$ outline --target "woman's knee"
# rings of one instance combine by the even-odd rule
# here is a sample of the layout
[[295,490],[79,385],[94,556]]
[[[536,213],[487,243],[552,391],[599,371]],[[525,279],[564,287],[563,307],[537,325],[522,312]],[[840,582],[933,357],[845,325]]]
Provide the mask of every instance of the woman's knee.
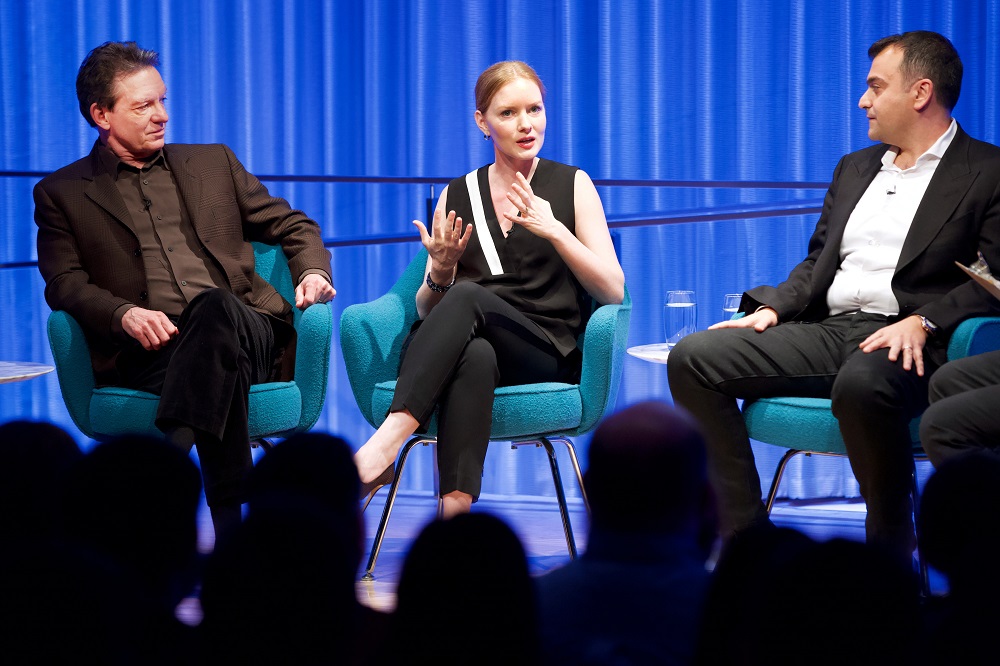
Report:
[[492,377],[494,386],[499,382],[499,374],[496,353],[492,345],[487,341],[481,338],[473,338],[467,344],[459,358],[456,374],[468,376],[484,380]]

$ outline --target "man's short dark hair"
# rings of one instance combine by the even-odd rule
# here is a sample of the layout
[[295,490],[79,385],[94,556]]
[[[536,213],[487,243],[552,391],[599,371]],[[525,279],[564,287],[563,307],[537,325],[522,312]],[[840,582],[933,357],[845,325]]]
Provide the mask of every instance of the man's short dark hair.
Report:
[[83,116],[92,127],[97,127],[91,115],[90,108],[95,102],[100,108],[113,109],[116,99],[115,88],[117,80],[122,76],[159,65],[159,56],[155,51],[143,49],[134,42],[106,42],[90,51],[80,66],[76,82],[76,87],[80,110]]
[[873,43],[868,52],[869,58],[873,59],[887,48],[894,47],[902,51],[903,56],[900,66],[900,71],[908,85],[921,78],[928,78],[933,84],[935,94],[942,106],[951,111],[957,103],[960,95],[963,72],[963,66],[957,50],[947,38],[935,32],[927,31],[911,31],[904,33],[885,37]]

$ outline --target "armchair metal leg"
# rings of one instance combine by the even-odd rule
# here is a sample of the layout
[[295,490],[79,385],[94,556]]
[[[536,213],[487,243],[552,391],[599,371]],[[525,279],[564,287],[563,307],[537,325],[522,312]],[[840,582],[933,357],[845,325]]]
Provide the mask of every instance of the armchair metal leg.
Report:
[[590,511],[589,500],[587,496],[583,480],[583,475],[576,452],[575,447],[570,439],[563,437],[552,437],[551,442],[560,441],[565,445],[577,479],[587,514],[590,515]]
[[540,440],[548,455],[551,470],[554,483],[569,554],[571,559],[577,558],[577,551],[573,534],[568,507],[555,453],[554,449],[550,441],[543,436]]
[[809,453],[794,449],[789,449],[783,456],[779,462],[768,493],[765,504],[766,513],[770,515],[781,479],[786,466],[790,459],[796,455],[802,453]]
[[361,579],[367,581],[374,580],[373,572],[385,535],[387,524],[393,508],[401,476],[405,462],[410,451],[416,444],[422,443],[433,442],[434,440],[421,437],[414,437],[403,446],[397,459],[394,476],[375,537],[365,573]]
[[[928,565],[923,555],[918,548],[917,556],[920,590],[923,597],[929,598],[931,594],[930,586]],[[918,508],[919,498],[919,490],[915,464],[911,476],[911,494],[914,511],[914,523],[916,523],[916,512]]]
[[251,440],[250,444],[252,448],[261,448],[265,452],[270,451],[273,447],[273,443],[269,439],[265,438],[260,438],[255,440]]

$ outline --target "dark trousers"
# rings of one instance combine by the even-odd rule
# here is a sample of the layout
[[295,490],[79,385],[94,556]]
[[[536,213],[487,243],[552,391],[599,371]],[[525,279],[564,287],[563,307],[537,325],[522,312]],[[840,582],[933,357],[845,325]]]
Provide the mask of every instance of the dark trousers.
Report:
[[[869,542],[880,544],[908,559],[914,545],[911,499],[912,447],[908,423],[926,408],[928,378],[942,360],[943,348],[926,348],[924,377],[902,369],[902,359],[895,363],[888,361],[888,348],[865,354],[858,345],[873,332],[887,324],[884,316],[859,313],[835,316],[816,323],[785,323],[758,333],[751,329],[725,329],[700,332],[684,337],[671,352],[668,362],[669,383],[675,403],[687,409],[700,421],[706,436],[711,479],[719,500],[720,520],[724,536],[766,519],[759,478],[737,399],[789,396],[830,398],[861,493],[867,503],[866,531]],[[808,448],[808,433],[803,433],[803,448]]]
[[162,430],[185,425],[194,430],[208,504],[212,507],[238,505],[243,499],[243,487],[252,467],[249,443],[248,400],[250,385],[268,380],[275,353],[275,335],[269,318],[245,305],[233,294],[223,289],[209,289],[195,296],[176,323],[180,333],[160,351],[148,352],[139,348],[121,356],[117,364],[125,386],[161,395],[155,424]]
[[495,387],[551,381],[579,382],[579,354],[564,358],[538,326],[506,302],[478,284],[463,281],[455,285],[411,334],[404,348],[391,412],[406,410],[424,425],[438,408],[438,436],[437,451],[441,495],[458,490],[479,498],[483,469],[490,431]]
[[947,362],[931,379],[929,391],[930,405],[921,420],[921,443],[935,467],[951,457],[975,450],[985,450],[1000,454],[1000,350]]

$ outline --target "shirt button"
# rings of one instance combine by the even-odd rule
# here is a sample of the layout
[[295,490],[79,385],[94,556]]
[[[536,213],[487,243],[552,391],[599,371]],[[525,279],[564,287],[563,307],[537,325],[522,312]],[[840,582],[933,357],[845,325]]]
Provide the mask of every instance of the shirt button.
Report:
[[173,248],[172,247],[168,247],[167,250],[168,252],[172,252],[173,250]]
[[187,286],[187,282],[185,281],[181,281],[181,285],[183,286]]
[[133,256],[137,257],[137,258],[141,256],[141,250],[139,249],[135,249],[133,253]]
[[162,216],[158,215],[157,216],[157,220],[162,220]]
[[142,291],[139,296],[140,300],[144,301],[147,299],[148,295],[146,291]]
[[143,181],[143,184],[147,185],[149,184],[149,180],[147,179]]

